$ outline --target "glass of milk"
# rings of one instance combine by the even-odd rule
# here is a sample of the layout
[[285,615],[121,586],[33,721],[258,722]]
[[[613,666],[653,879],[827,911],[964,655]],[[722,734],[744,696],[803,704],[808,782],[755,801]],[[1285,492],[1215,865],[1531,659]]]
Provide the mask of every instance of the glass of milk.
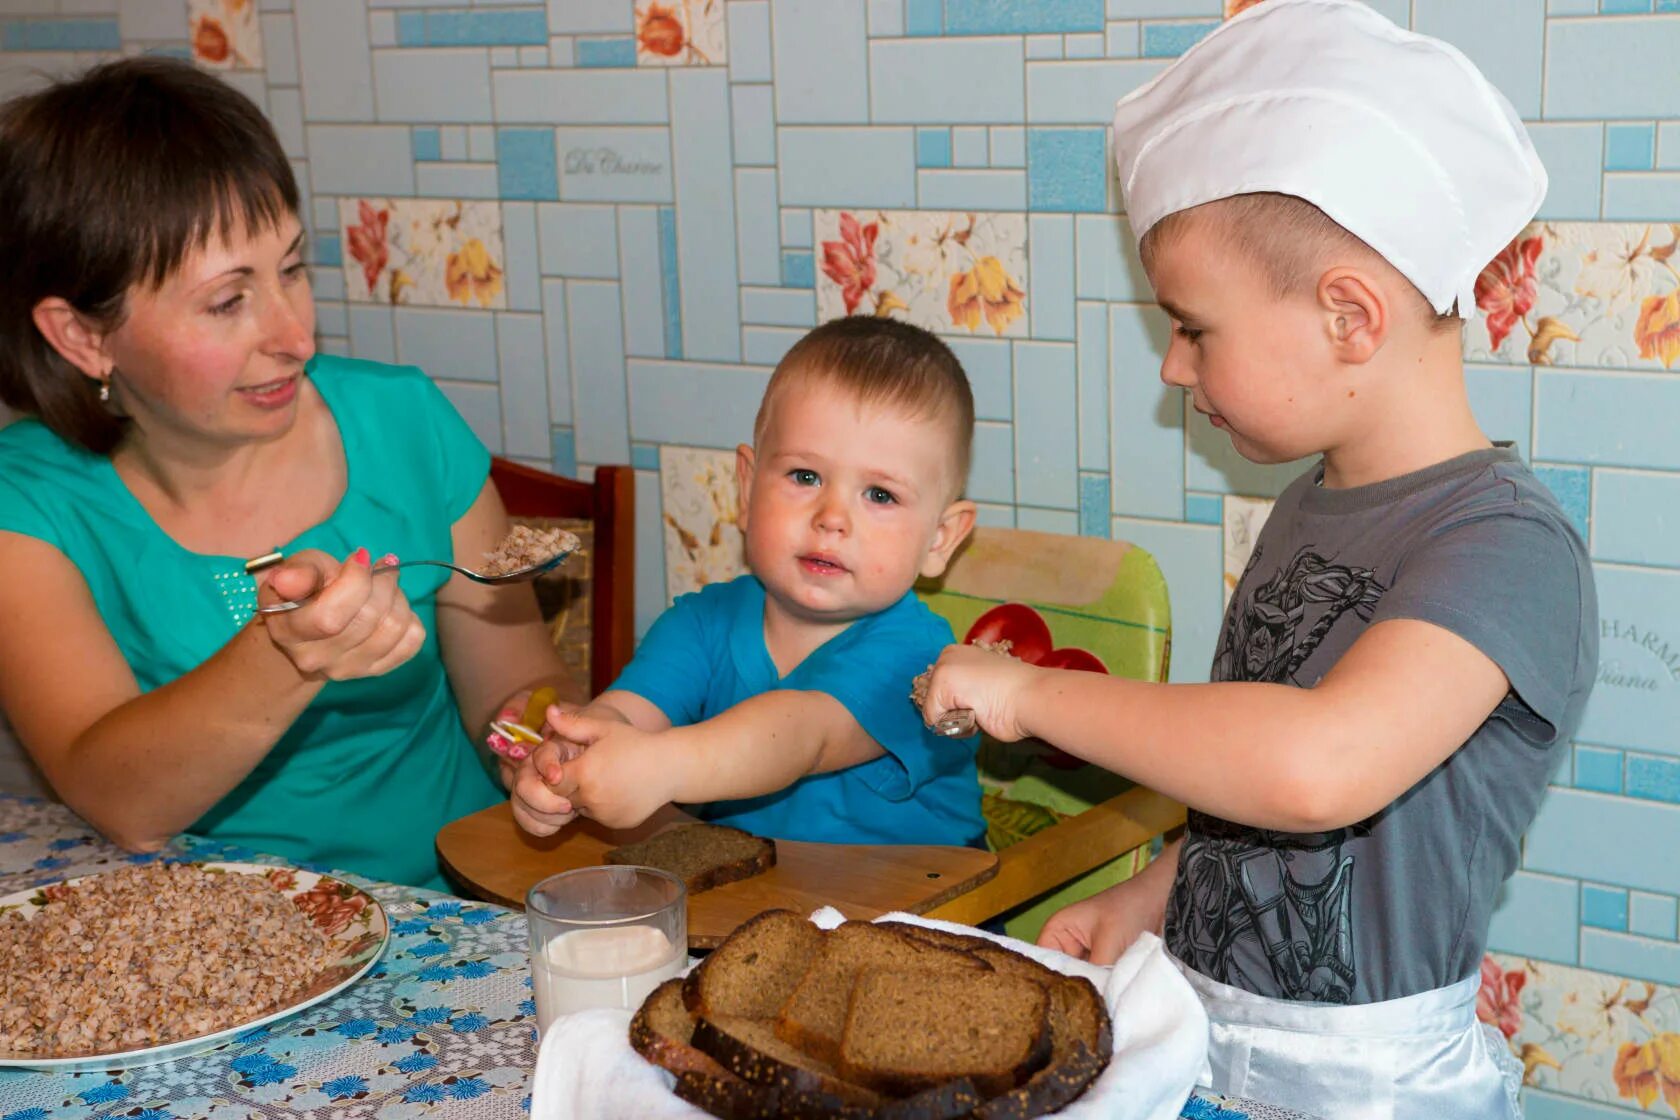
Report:
[[539,1032],[544,1032],[557,1016],[591,1008],[635,1009],[662,981],[680,974],[687,963],[686,890],[681,880],[665,872],[649,867],[608,865],[575,870],[551,876],[533,885],[526,897],[532,976]]

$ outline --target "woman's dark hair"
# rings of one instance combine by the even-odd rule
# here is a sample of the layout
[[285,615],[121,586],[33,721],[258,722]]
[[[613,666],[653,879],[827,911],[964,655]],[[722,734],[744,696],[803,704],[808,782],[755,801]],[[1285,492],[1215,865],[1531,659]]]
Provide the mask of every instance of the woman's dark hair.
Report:
[[270,124],[248,97],[181,60],[146,57],[112,62],[0,105],[0,258],[9,275],[0,287],[0,399],[17,411],[37,416],[63,439],[104,455],[117,445],[127,423],[99,402],[97,384],[58,354],[34,326],[32,311],[43,298],[59,297],[107,330],[121,324],[127,293],[137,285],[158,288],[193,251],[235,230],[268,230],[299,209],[298,189],[289,163]]

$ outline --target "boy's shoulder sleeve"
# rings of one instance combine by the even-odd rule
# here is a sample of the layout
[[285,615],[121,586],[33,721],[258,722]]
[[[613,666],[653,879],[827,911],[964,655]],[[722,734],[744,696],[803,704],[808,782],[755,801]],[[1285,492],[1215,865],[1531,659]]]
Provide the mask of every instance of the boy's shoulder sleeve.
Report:
[[609,689],[633,693],[657,706],[676,727],[691,724],[706,717],[705,707],[712,679],[728,655],[728,626],[736,595],[733,584],[713,584],[697,592],[681,595],[656,619],[637,646],[633,656]]
[[859,775],[880,795],[890,800],[906,800],[927,782],[950,768],[940,762],[940,755],[970,747],[936,735],[926,727],[910,696],[913,679],[937,660],[941,650],[953,640],[950,627],[911,594],[892,607],[854,623],[852,627],[811,655],[783,681],[783,688],[824,693],[838,700],[871,738],[883,748],[887,755],[858,768]]
[[1516,699],[1501,706],[1500,714],[1518,725],[1530,741],[1545,746],[1571,735],[1597,668],[1597,605],[1591,570],[1584,546],[1560,509],[1546,497],[1530,500],[1518,498],[1479,502],[1436,524],[1405,556],[1372,619],[1411,618],[1441,626],[1477,647],[1504,671]]

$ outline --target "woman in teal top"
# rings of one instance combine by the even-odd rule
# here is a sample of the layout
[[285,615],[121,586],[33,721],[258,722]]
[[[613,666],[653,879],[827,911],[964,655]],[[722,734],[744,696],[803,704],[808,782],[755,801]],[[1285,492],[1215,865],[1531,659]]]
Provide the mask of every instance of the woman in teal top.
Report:
[[[423,568],[372,578],[372,555],[478,560],[508,531],[507,517],[488,480],[489,454],[421,371],[317,355],[292,170],[262,114],[236,91],[180,62],[132,58],[0,108],[0,251],[12,272],[0,294],[0,398],[26,416],[0,433],[0,705],[57,793],[102,832],[134,850],[155,849],[183,830],[390,880],[441,888],[433,846],[436,828],[502,797],[470,734],[526,687],[560,674],[528,588],[485,588]],[[284,615],[254,617],[256,603],[315,592],[307,606]],[[287,561],[255,578],[246,560],[280,548]]]

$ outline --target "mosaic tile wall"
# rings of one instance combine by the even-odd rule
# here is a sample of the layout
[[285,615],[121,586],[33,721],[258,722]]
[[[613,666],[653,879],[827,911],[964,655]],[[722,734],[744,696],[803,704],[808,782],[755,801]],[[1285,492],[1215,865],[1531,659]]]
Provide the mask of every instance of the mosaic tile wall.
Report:
[[[195,58],[265,106],[305,184],[325,349],[425,366],[495,450],[571,474],[608,461],[636,465],[640,500],[639,619],[644,626],[673,594],[736,570],[729,449],[743,438],[770,367],[805,327],[846,311],[901,315],[943,333],[969,367],[981,416],[971,489],[987,523],[1129,538],[1155,553],[1172,582],[1178,680],[1204,677],[1225,592],[1289,469],[1255,469],[1154,377],[1168,324],[1152,306],[1117,209],[1102,133],[1111,105],[1227,15],[1216,0],[137,0],[0,0],[0,91],[119,52],[157,51]],[[1680,391],[1680,271],[1680,0],[1372,0],[1390,18],[1458,44],[1504,91],[1528,122],[1553,180],[1540,220],[1489,269],[1466,341],[1473,400],[1486,429],[1527,454],[1590,539],[1603,607],[1603,675],[1579,739],[1567,752],[1496,920],[1482,1007],[1528,1064],[1531,1118],[1680,1113]]]

